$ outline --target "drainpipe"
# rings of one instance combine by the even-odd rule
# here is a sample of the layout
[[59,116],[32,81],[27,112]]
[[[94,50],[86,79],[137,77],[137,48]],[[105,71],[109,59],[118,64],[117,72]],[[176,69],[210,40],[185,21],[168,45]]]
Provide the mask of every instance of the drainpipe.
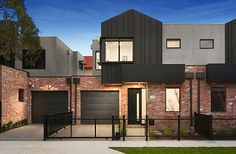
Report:
[[201,96],[200,98],[201,83],[201,80],[204,80],[205,78],[205,72],[196,72],[196,78],[198,81],[198,111],[199,115],[201,111],[200,112],[201,104],[200,100]]
[[70,112],[72,112],[72,88],[73,80],[73,76],[71,76],[70,83]]
[[185,73],[185,77],[188,81],[189,79],[189,84],[190,92],[189,90],[190,96],[189,94],[190,98],[190,106],[189,110],[190,108],[190,114],[189,112],[190,116],[190,131],[193,125],[193,120],[192,111],[193,113],[192,108],[192,81],[194,78],[194,73],[192,72],[187,72]]
[[75,108],[74,115],[75,113],[74,117],[75,121],[74,124],[76,125],[77,111],[77,84],[78,83],[74,82],[75,91],[74,95],[75,99],[74,97],[75,101]]
[[2,132],[2,101],[0,101],[0,132]]

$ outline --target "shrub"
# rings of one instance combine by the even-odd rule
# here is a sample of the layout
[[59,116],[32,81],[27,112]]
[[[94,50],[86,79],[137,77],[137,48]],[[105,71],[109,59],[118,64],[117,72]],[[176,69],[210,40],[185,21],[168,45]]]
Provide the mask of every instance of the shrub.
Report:
[[168,127],[164,129],[163,134],[165,136],[174,136],[174,132],[170,127],[169,129]]
[[5,124],[1,127],[0,128],[0,132],[8,131],[9,130],[15,128],[19,128],[17,127],[23,126],[28,124],[27,118],[20,120],[14,123],[12,122],[14,121],[10,121],[6,124]]
[[180,136],[188,136],[188,132],[186,128],[180,128]]

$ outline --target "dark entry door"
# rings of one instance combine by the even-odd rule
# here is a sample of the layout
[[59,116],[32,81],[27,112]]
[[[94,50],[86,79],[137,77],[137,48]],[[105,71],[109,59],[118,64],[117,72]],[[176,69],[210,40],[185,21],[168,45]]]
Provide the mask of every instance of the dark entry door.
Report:
[[141,108],[141,100],[142,102],[141,93],[141,89],[135,89],[131,88],[133,89],[128,89],[128,123],[131,124],[141,124],[141,114],[142,116],[141,111],[142,111]]
[[31,95],[32,97],[32,123],[43,123],[44,117],[44,115],[59,113],[67,112],[68,110],[68,91],[32,91]]
[[[82,91],[81,94],[81,118],[84,119],[111,119],[113,113],[117,118],[119,115],[119,92],[117,91]],[[97,123],[101,123],[106,124],[111,123],[111,120],[97,120]],[[82,120],[83,125],[84,124],[89,123],[94,123],[94,121],[88,120]]]

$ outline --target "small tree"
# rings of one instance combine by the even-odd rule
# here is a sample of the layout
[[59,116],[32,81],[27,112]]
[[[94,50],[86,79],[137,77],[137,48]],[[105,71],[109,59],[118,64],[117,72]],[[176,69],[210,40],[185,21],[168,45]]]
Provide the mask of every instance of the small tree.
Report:
[[34,66],[35,64],[36,59],[39,58],[40,53],[39,52],[41,48],[40,44],[40,40],[38,36],[39,31],[37,27],[35,25],[30,16],[27,14],[24,2],[26,2],[23,0],[0,0],[0,12],[2,16],[2,20],[0,22],[0,56],[4,59],[5,65],[7,61],[14,61],[15,57],[21,59],[21,51],[22,49],[26,49],[30,52],[27,52],[29,58],[27,61],[28,65]]

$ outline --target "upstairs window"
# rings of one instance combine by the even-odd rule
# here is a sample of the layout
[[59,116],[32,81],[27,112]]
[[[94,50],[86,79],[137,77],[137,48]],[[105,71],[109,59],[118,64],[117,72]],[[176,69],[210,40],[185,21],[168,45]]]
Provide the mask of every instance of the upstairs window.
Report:
[[214,39],[200,39],[200,49],[214,49]]
[[95,68],[98,69],[96,70],[101,69],[100,60],[100,53],[101,52],[97,51],[95,53]]
[[105,60],[108,62],[118,62],[133,61],[133,41],[128,39],[120,39],[118,40],[106,40],[105,43]]
[[166,39],[166,48],[169,49],[177,49],[181,48],[181,39]]
[[25,69],[45,69],[45,50],[43,49],[44,50],[40,50],[34,54],[32,54],[27,50],[22,50],[22,68]]
[[215,88],[211,88],[211,111],[214,112],[225,112],[226,110],[226,97],[225,88],[217,87],[219,88],[213,87]]

